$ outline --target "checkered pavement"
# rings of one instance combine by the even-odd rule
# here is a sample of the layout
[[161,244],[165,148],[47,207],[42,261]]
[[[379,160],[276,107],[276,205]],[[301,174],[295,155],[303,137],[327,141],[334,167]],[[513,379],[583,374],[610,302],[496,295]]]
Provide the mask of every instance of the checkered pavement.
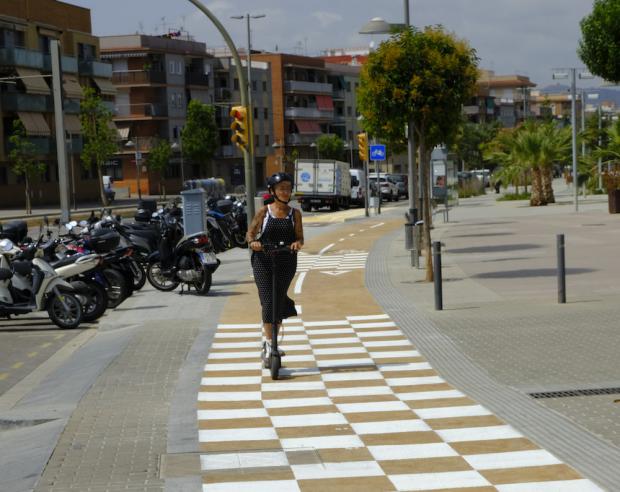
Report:
[[437,374],[386,314],[370,316],[349,316],[345,319],[320,321],[286,320],[282,348],[286,353],[280,381],[272,381],[268,370],[262,369],[260,359],[261,324],[219,324],[203,375],[198,405],[199,433],[204,492],[275,491],[403,491],[444,490],[522,492],[587,492],[602,490],[551,454],[537,446],[512,427],[450,385]]

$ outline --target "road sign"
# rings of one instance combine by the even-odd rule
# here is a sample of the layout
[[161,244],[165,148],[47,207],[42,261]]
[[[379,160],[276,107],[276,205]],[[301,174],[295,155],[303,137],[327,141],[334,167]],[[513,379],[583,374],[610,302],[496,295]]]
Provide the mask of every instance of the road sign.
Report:
[[370,160],[375,161],[382,161],[386,160],[386,146],[382,144],[376,144],[370,146]]

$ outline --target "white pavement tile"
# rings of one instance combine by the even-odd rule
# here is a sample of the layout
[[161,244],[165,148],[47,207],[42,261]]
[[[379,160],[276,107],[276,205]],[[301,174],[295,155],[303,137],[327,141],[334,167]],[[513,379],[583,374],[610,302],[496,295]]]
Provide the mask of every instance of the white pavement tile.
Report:
[[291,465],[296,480],[319,479],[327,479],[357,477],[384,476],[384,473],[378,463],[371,461],[359,461],[355,462],[330,463],[297,465]]
[[341,338],[314,338],[309,342],[313,345],[322,345],[341,344],[358,343],[360,342],[359,338],[355,337],[345,337]]
[[380,337],[393,336],[403,336],[403,333],[399,330],[381,330],[383,331],[362,332],[358,332],[357,335],[358,337],[363,339],[368,338]]
[[211,349],[225,349],[240,348],[238,349],[247,348],[255,348],[260,347],[260,339],[257,337],[256,341],[248,342],[226,342],[222,343],[218,342],[214,342],[211,346]]
[[351,323],[351,326],[356,329],[373,328],[380,328],[395,327],[396,325],[397,324],[392,321],[385,321],[381,322],[377,322],[357,323]]
[[501,425],[498,426],[451,429],[438,430],[434,431],[446,442],[457,442],[472,441],[489,440],[504,439],[521,438],[524,436],[509,425]]
[[292,340],[288,341],[285,339],[283,343],[278,343],[278,347],[284,350],[292,351],[295,350],[301,351],[302,350],[312,350],[311,346],[307,344],[294,344],[293,345]]
[[286,364],[286,362],[303,362],[314,361],[314,355],[286,355],[284,359],[283,363]]
[[260,391],[255,392],[199,392],[198,401],[260,401],[262,396]]
[[401,340],[379,341],[375,341],[369,340],[371,341],[363,341],[363,346],[367,348],[376,347],[388,347],[393,346],[406,347],[413,348],[413,345],[409,341],[405,340]]
[[278,436],[274,428],[270,427],[266,427],[262,428],[247,428],[225,429],[219,429],[199,430],[199,442],[219,442],[240,441],[271,440],[278,439]]
[[480,416],[491,415],[491,412],[487,409],[480,405],[469,405],[465,406],[446,407],[415,409],[415,413],[422,419],[436,419],[461,417]]
[[257,346],[257,350],[247,351],[232,352],[216,353],[209,353],[208,360],[228,359],[245,358],[260,357],[260,350]]
[[253,337],[260,341],[261,337],[261,332],[258,330],[250,332],[231,332],[221,331],[217,332],[214,336],[215,339],[222,338],[246,338]]
[[358,347],[351,347],[329,348],[315,348],[313,352],[317,355],[329,355],[346,354],[367,353],[366,349],[362,346]]
[[308,338],[306,334],[298,334],[292,335],[288,333],[287,329],[285,329],[285,333],[284,340],[285,342],[296,341],[296,342],[301,341],[308,341]]
[[388,386],[372,386],[368,387],[339,388],[332,388],[327,390],[329,396],[333,398],[335,397],[358,396],[385,395],[392,394],[392,389]]
[[248,324],[218,324],[217,327],[218,330],[237,329],[243,329],[245,328],[252,329],[250,328],[259,329],[263,326],[262,325],[258,323],[250,323]]
[[441,384],[446,382],[444,379],[438,376],[431,376],[427,377],[421,377],[399,378],[387,378],[386,381],[390,386],[411,386],[431,384]]
[[236,409],[214,410],[198,410],[197,413],[198,420],[210,420],[233,419],[260,418],[265,417],[270,417],[265,408],[252,408],[250,409]]
[[377,461],[413,459],[458,456],[458,453],[446,443],[433,443],[429,444],[392,445],[372,446],[368,446],[369,451]]
[[348,321],[359,321],[374,320],[385,319],[389,319],[389,315],[385,314],[378,314],[374,315],[354,316],[347,316]]
[[372,358],[384,359],[388,358],[411,357],[419,357],[420,353],[416,350],[400,350],[400,351],[372,352],[369,353]]
[[446,390],[444,391],[433,391],[421,392],[401,393],[397,393],[397,396],[402,400],[407,401],[430,400],[435,399],[456,398],[460,398],[465,396],[463,393],[457,390]]
[[497,485],[495,486],[499,492],[603,492],[604,490],[588,480],[582,479],[578,479],[576,480],[540,482],[533,482],[517,484],[513,484]]
[[376,434],[393,433],[412,432],[430,431],[431,429],[423,420],[413,418],[408,420],[402,420],[379,422],[374,422],[352,423],[351,426],[358,435]]
[[492,485],[481,475],[475,471],[459,471],[455,472],[433,473],[402,474],[404,475],[389,475],[388,477],[397,489],[403,491],[433,490],[474,487],[480,487]]
[[337,435],[333,436],[309,437],[280,439],[283,448],[287,449],[288,448],[332,449],[349,448],[357,448],[364,447],[364,444],[357,435]]
[[563,463],[546,450],[529,450],[526,451],[495,453],[462,456],[474,469],[481,470],[528,467],[562,464]]
[[[296,376],[313,375],[320,375],[320,371],[317,367],[294,368],[289,368],[285,367],[280,369],[279,373],[282,378],[289,376],[293,378],[293,380]],[[269,377],[271,374],[269,369],[262,369],[262,375]]]
[[405,371],[409,371],[428,370],[433,368],[428,362],[418,362],[416,363],[405,363],[383,364],[378,364],[378,369],[383,372]]
[[322,321],[302,322],[305,328],[319,327],[330,326],[349,326],[349,322],[346,320],[334,320],[332,321]]
[[271,492],[275,491],[282,492],[300,492],[300,490],[296,480],[279,480],[271,481],[267,480],[265,481],[256,481],[234,482],[203,484],[203,492]]
[[283,320],[283,324],[285,325],[292,324],[300,324],[302,323],[302,319],[300,318],[288,318]]
[[244,385],[261,384],[262,380],[261,376],[249,376],[245,377],[205,377],[201,379],[201,385],[206,386],[235,385]]
[[328,425],[346,425],[349,423],[341,413],[325,413],[323,414],[293,415],[285,416],[278,416],[270,417],[275,428],[296,427],[302,427]]
[[[276,392],[287,391],[303,391],[320,390],[325,389],[325,385],[322,381],[298,382],[286,382],[282,382],[274,383],[262,383],[262,391],[272,391]],[[289,358],[287,355],[287,359]]]
[[306,332],[308,336],[326,335],[337,334],[356,334],[352,328],[329,328],[327,329],[321,329],[307,330]]
[[204,366],[204,371],[220,371],[243,370],[257,370],[261,368],[262,364],[260,360],[256,362],[236,363],[211,363]]
[[336,405],[339,410],[343,413],[354,413],[377,412],[397,411],[410,410],[410,409],[406,404],[401,401],[383,401],[379,402],[349,403]]
[[357,359],[348,359],[326,360],[320,360],[316,361],[318,367],[323,368],[353,367],[364,366],[370,366],[374,367],[375,364],[373,360],[368,358],[361,358]]
[[221,453],[213,453],[200,456],[201,466],[202,471],[231,470],[241,468],[255,468],[279,466],[289,466],[287,455],[284,451],[261,451],[259,452]]
[[366,371],[362,372],[354,371],[356,372],[342,373],[327,373],[322,375],[322,379],[327,382],[340,381],[369,380],[379,380],[383,379],[383,375],[377,371]]
[[263,400],[264,407],[268,409],[275,408],[293,408],[309,406],[317,406],[332,405],[333,403],[331,399],[327,397],[314,397],[310,398],[303,398],[283,399]]

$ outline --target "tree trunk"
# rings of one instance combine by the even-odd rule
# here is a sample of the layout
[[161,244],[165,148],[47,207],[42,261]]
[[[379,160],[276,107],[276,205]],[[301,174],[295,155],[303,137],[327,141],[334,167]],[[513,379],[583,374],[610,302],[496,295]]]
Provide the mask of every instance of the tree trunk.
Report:
[[428,195],[429,181],[428,165],[425,138],[422,128],[419,139],[419,147],[420,165],[422,170],[421,177],[421,188],[423,208],[423,238],[425,253],[426,275],[425,282],[433,282],[433,264],[431,246],[431,235],[430,231],[431,223],[430,198]]
[[104,187],[103,181],[103,177],[100,166],[96,166],[96,170],[98,178],[99,183],[100,193],[101,202],[103,207],[107,207],[108,206],[108,202]]
[[552,169],[546,166],[542,171],[542,180],[543,194],[544,200],[548,203],[555,203],[555,199],[554,194],[552,183],[553,179],[552,173]]
[[548,205],[543,196],[542,179],[542,170],[538,167],[534,167],[532,170],[532,182],[531,191],[530,206],[539,206]]
[[31,202],[30,191],[30,185],[29,178],[27,173],[24,174],[25,182],[25,186],[26,208],[26,214],[28,215],[32,214]]

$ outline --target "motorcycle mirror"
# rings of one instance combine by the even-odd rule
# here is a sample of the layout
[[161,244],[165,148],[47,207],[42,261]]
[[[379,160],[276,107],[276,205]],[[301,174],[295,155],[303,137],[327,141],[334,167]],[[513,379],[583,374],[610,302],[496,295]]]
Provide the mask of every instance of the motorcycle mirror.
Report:
[[60,219],[58,218],[57,217],[54,221],[54,225],[58,225],[56,226],[60,225]]
[[72,221],[67,225],[71,225],[72,228],[77,226],[79,224],[75,221]]
[[82,227],[86,227],[88,224],[89,223],[85,220],[81,220],[79,223],[79,226]]
[[115,219],[118,223],[121,223],[122,219],[121,215],[117,215],[116,214]]
[[157,218],[158,217],[158,213],[153,212],[151,217],[153,218]]

